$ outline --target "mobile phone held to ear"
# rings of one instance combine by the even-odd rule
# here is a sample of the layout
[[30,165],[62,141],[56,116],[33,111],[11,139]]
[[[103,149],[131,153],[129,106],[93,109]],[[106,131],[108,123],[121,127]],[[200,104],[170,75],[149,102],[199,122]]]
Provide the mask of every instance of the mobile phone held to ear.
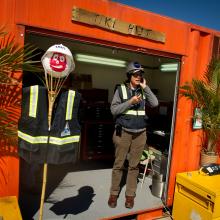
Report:
[[143,83],[144,81],[143,77],[141,77],[140,82]]

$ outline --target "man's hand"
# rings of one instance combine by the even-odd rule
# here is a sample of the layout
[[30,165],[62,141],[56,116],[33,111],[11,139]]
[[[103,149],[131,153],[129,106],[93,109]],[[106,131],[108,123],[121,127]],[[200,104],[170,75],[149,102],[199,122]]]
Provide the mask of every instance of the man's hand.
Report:
[[143,78],[143,82],[140,82],[140,85],[143,90],[146,86],[146,80],[147,79]]
[[131,105],[138,104],[142,99],[142,95],[140,94],[141,95],[136,95],[132,97],[129,101]]

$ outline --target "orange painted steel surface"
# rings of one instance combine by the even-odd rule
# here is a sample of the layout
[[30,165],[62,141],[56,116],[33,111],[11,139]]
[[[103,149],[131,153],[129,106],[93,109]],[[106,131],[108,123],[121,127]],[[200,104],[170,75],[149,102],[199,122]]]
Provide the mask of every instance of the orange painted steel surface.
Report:
[[137,215],[136,216],[136,220],[150,220],[155,219],[162,216],[163,214],[162,209],[164,208],[160,206],[157,206],[159,207],[143,210],[141,210],[137,212],[132,212],[132,210],[131,210],[126,214],[116,215],[118,216],[103,218],[99,220],[110,220],[122,218],[124,219],[129,216]]
[[[0,197],[7,196],[18,196],[19,178],[19,160],[17,152],[17,146],[12,146],[14,145],[7,142],[7,144],[4,139],[0,139]],[[4,27],[5,31],[14,35],[15,36],[15,40],[18,44],[23,45],[24,38],[20,35],[25,33],[23,27],[16,26],[14,18],[15,16],[14,10],[15,8],[15,0],[11,0],[9,5],[8,0],[1,0],[0,26],[0,27]],[[0,108],[6,112],[9,116],[9,120],[12,121],[17,122],[20,115],[20,108],[18,104],[21,99],[21,85],[13,86],[9,86],[1,85],[0,92],[1,93],[5,91],[10,95],[10,103],[4,96],[0,95]],[[21,74],[17,73],[18,74],[11,76],[17,79],[21,77]]]
[[[125,48],[133,48],[144,53],[160,54],[164,56],[176,55],[181,58],[181,66],[179,84],[189,81],[194,77],[201,77],[211,56],[213,39],[214,36],[220,36],[220,32],[187,23],[141,10],[126,6],[106,0],[68,0],[64,1],[56,0],[37,0],[19,0],[15,6],[15,0],[11,1],[12,7],[10,7],[11,12],[10,16],[15,19],[16,24],[28,26],[33,29],[33,27],[47,31],[55,31],[65,35],[77,36],[77,38],[86,38],[92,42],[106,42],[110,45]],[[191,170],[197,169],[199,164],[201,135],[201,131],[193,131],[191,127],[191,118],[193,110],[192,104],[184,98],[178,97],[177,105],[175,129],[172,152],[172,157],[170,171],[170,176],[168,186],[168,195],[167,204],[171,206],[173,199],[176,173]],[[138,25],[157,31],[164,32],[166,36],[165,44],[141,38],[111,32],[97,27],[74,22],[71,21],[73,5],[84,9]],[[10,10],[5,0],[3,2],[3,10]],[[5,17],[8,19],[7,13],[0,14],[0,18]],[[14,13],[12,9],[16,9]]]
[[[193,131],[192,128],[191,119],[193,112],[193,105],[189,101],[182,97],[178,97],[174,138],[170,174],[168,192],[168,199],[167,204],[171,205],[173,200],[174,190],[175,177],[177,172],[183,172],[189,170],[193,170],[198,169],[199,164],[200,156],[201,131]],[[200,31],[196,30],[192,30],[189,36],[188,51],[188,56],[183,57],[182,61],[180,79],[180,85],[186,81],[190,81],[194,77],[201,77],[200,74],[204,72],[208,63],[209,59],[211,55],[210,45],[212,40],[211,38],[211,34],[203,35]]]
[[162,208],[164,207],[158,207],[158,209],[154,209],[148,210],[143,213],[138,214],[136,220],[150,220],[158,218],[162,216],[163,215]]
[[[187,38],[189,31],[189,26],[182,22],[138,9],[133,8],[109,1],[104,0],[100,0],[96,3],[91,0],[71,0],[63,2],[58,0],[52,1],[46,1],[40,0],[36,1],[32,0],[19,0],[20,4],[16,7],[16,22],[19,23],[31,26],[39,27],[47,29],[60,31],[66,33],[71,33],[76,35],[85,36],[93,38],[98,38],[112,42],[117,42],[123,44],[133,45],[144,48],[166,51],[172,53],[185,54],[187,42]],[[82,8],[127,22],[135,24],[154,30],[166,33],[166,44],[159,43],[141,38],[115,33],[96,27],[92,27],[88,25],[82,25],[81,23],[73,22],[71,21],[73,5],[74,6]],[[179,44],[172,40],[178,38]]]

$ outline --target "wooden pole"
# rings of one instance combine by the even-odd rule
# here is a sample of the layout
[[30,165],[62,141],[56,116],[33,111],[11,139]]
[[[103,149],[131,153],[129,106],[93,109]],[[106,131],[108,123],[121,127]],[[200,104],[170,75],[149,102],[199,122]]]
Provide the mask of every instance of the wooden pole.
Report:
[[[45,198],[45,194],[47,181],[47,173],[48,167],[47,163],[44,163],[43,170],[43,178],[42,187],[41,196],[40,205],[39,216],[39,220],[42,220],[43,216],[43,206]],[[55,92],[49,91],[48,92],[48,100],[49,104],[48,113],[48,131],[50,131],[51,125],[52,115],[53,107],[57,94]],[[48,144],[49,142],[49,136],[48,138]]]
[[43,214],[43,207],[45,196],[46,187],[47,179],[47,163],[44,163],[43,170],[43,178],[42,187],[41,198],[40,207],[39,216],[39,220],[42,220]]
[[[52,73],[48,76],[45,72],[45,77],[46,85],[48,92],[48,130],[49,132],[51,128],[52,116],[53,108],[55,100],[63,85],[68,75],[62,78],[54,78]],[[42,220],[43,216],[43,206],[45,198],[45,194],[47,181],[47,172],[48,168],[47,163],[44,163],[43,170],[43,178],[41,196],[40,205],[39,216],[39,220]],[[49,135],[48,137],[48,144],[49,142]]]

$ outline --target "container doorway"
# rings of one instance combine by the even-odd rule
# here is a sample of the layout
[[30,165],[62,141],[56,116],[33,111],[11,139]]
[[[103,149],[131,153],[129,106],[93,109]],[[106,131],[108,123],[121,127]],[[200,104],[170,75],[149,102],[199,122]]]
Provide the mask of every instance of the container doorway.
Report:
[[[146,147],[154,152],[155,158],[148,167],[147,172],[146,185],[139,191],[140,197],[134,210],[133,215],[137,215],[140,210],[146,210],[163,206],[161,199],[166,199],[166,187],[168,183],[169,173],[169,166],[171,158],[173,133],[175,121],[176,89],[178,82],[178,69],[180,58],[176,56],[169,56],[169,54],[161,56],[157,53],[144,53],[129,49],[125,46],[106,46],[95,44],[91,42],[84,42],[72,39],[27,32],[25,36],[25,42],[32,44],[38,47],[40,52],[39,59],[49,47],[55,44],[62,44],[68,47],[72,51],[76,64],[76,68],[67,81],[65,85],[66,87],[77,90],[81,93],[82,97],[81,105],[79,111],[79,118],[82,130],[80,146],[78,150],[78,155],[76,164],[56,166],[51,165],[49,172],[49,182],[53,183],[53,187],[48,186],[47,195],[49,206],[53,208],[60,198],[64,198],[68,193],[66,192],[60,197],[55,202],[51,199],[56,192],[61,193],[57,187],[61,185],[69,184],[74,188],[74,184],[79,187],[87,186],[91,187],[89,192],[97,195],[93,197],[96,213],[99,207],[105,206],[104,216],[98,212],[94,219],[108,218],[111,219],[115,216],[127,216],[131,215],[125,208],[109,210],[107,204],[110,182],[112,165],[114,157],[114,147],[112,141],[112,136],[114,128],[114,122],[110,110],[110,105],[114,92],[115,86],[126,80],[126,68],[122,67],[88,62],[84,62],[77,60],[77,55],[86,55],[119,60],[127,62],[132,61],[137,61],[141,63],[145,70],[144,76],[152,90],[158,98],[159,102],[159,106],[153,109],[145,108],[149,118],[148,122],[147,133],[148,137]],[[39,167],[37,172],[33,171],[33,166],[21,161],[21,174],[20,179],[21,185],[20,190],[22,207],[25,208],[25,201],[29,187],[25,179],[26,175],[33,175],[37,178],[35,191],[40,194],[41,171]],[[159,198],[152,195],[150,189],[152,182],[152,172],[163,175],[164,187],[163,198]],[[24,73],[23,84],[24,87],[41,83],[38,77],[30,73]],[[87,212],[82,212],[78,215],[80,219],[84,219],[95,211],[88,208]],[[173,64],[178,66],[175,70],[163,69],[163,64]],[[37,215],[37,207],[28,217]],[[48,215],[55,216],[56,212],[48,211]],[[106,188],[104,191],[106,195],[101,195],[102,188]],[[96,186],[91,185],[93,181]],[[74,182],[70,183],[71,178]],[[62,173],[59,177],[58,173]],[[27,170],[32,170],[32,173]]]

